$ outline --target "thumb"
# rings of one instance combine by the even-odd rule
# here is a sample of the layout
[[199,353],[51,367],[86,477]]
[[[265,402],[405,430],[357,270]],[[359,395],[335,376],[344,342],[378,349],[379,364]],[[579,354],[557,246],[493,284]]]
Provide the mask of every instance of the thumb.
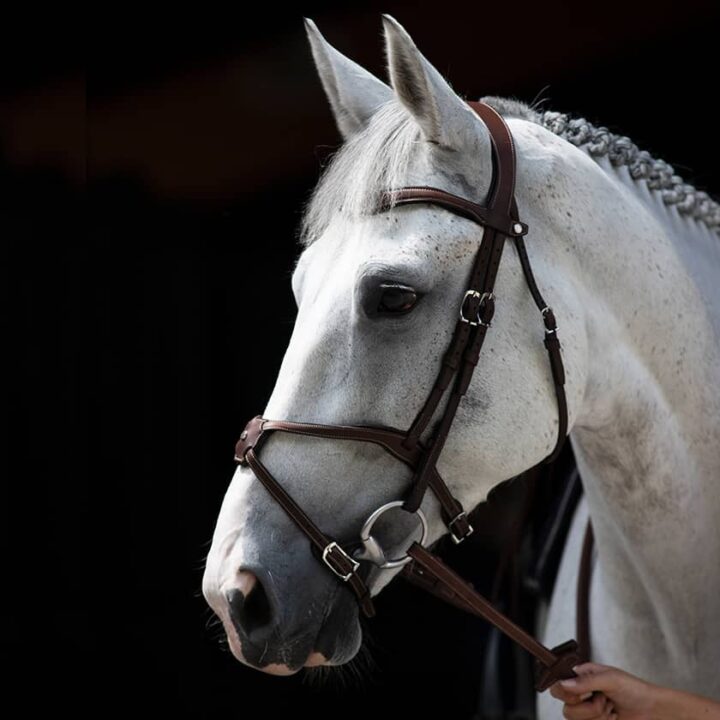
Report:
[[592,663],[586,663],[572,668],[578,675],[578,677],[560,681],[561,686],[572,693],[581,694],[596,691],[610,691],[615,688],[615,674],[612,668]]

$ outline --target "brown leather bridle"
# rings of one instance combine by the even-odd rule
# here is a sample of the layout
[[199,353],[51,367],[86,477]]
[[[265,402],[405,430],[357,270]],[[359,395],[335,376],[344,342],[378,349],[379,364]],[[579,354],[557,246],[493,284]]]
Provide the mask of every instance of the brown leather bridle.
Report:
[[[364,615],[372,617],[375,613],[369,589],[358,572],[362,559],[386,569],[406,565],[403,574],[417,584],[468,611],[484,616],[535,655],[542,667],[535,686],[541,691],[557,679],[574,676],[571,667],[580,660],[574,640],[550,651],[493,608],[479,594],[422,547],[427,525],[419,507],[429,487],[440,502],[442,516],[455,542],[460,543],[474,531],[465,511],[438,472],[437,463],[462,398],[468,390],[495,308],[494,286],[506,236],[514,240],[529,291],[542,315],[559,416],[557,442],[545,461],[555,460],[566,437],[568,424],[564,371],[555,317],[536,285],[523,239],[529,228],[519,220],[515,197],[516,157],[511,132],[503,119],[492,107],[480,102],[468,103],[487,127],[491,138],[493,167],[491,185],[485,206],[437,188],[409,187],[383,192],[379,210],[415,203],[438,205],[485,227],[465,291],[459,304],[458,321],[431,392],[407,432],[388,427],[325,425],[253,418],[244,429],[235,448],[235,460],[250,469],[310,541],[323,563],[354,591]],[[367,442],[378,445],[413,470],[413,479],[404,501],[394,501],[380,507],[366,522],[360,535],[365,549],[352,555],[338,541],[323,533],[271,474],[258,455],[263,444],[274,431],[328,439]],[[409,513],[417,513],[423,525],[422,542],[413,544],[404,558],[388,560],[370,532],[372,525],[383,512],[399,505]],[[449,396],[439,418],[426,439],[421,439],[448,392]]]

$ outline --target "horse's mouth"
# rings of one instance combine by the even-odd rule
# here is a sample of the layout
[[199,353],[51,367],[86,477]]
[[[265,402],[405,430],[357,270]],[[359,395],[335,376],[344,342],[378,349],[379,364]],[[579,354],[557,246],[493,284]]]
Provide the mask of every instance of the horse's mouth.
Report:
[[[306,668],[313,668],[338,665],[347,661],[354,655],[355,651],[340,653],[345,657],[336,659],[316,649],[316,644],[323,633],[324,627],[313,641],[309,635],[291,640],[271,645],[267,642],[256,645],[246,639],[241,639],[232,622],[227,622],[223,619],[226,634],[231,652],[238,661],[247,666],[265,673],[277,676],[291,676]],[[335,647],[339,644],[336,639],[331,645]]]

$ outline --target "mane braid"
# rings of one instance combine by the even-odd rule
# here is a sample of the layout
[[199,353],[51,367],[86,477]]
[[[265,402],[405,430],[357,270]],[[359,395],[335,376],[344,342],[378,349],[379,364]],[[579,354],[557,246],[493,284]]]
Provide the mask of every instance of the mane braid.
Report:
[[607,157],[613,166],[627,166],[630,176],[636,181],[644,180],[649,190],[658,190],[663,203],[667,206],[676,206],[679,214],[705,224],[711,230],[720,236],[720,204],[706,193],[685,182],[665,160],[653,158],[647,151],[641,150],[627,137],[610,132],[605,126],[596,127],[584,118],[571,118],[568,114],[552,111],[536,112],[522,102],[495,97],[487,97],[482,100],[503,114],[515,115],[533,121],[586,152],[593,158]]

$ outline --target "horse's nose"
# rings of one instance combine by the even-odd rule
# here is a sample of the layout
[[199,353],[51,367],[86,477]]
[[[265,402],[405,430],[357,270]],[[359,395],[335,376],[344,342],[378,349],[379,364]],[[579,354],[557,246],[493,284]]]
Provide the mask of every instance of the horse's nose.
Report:
[[255,574],[247,570],[240,570],[237,574],[237,586],[227,591],[226,595],[231,619],[236,629],[241,637],[246,637],[252,642],[264,641],[271,635],[277,624],[277,615],[274,609],[275,605],[272,601],[272,583],[269,575],[261,579]]

